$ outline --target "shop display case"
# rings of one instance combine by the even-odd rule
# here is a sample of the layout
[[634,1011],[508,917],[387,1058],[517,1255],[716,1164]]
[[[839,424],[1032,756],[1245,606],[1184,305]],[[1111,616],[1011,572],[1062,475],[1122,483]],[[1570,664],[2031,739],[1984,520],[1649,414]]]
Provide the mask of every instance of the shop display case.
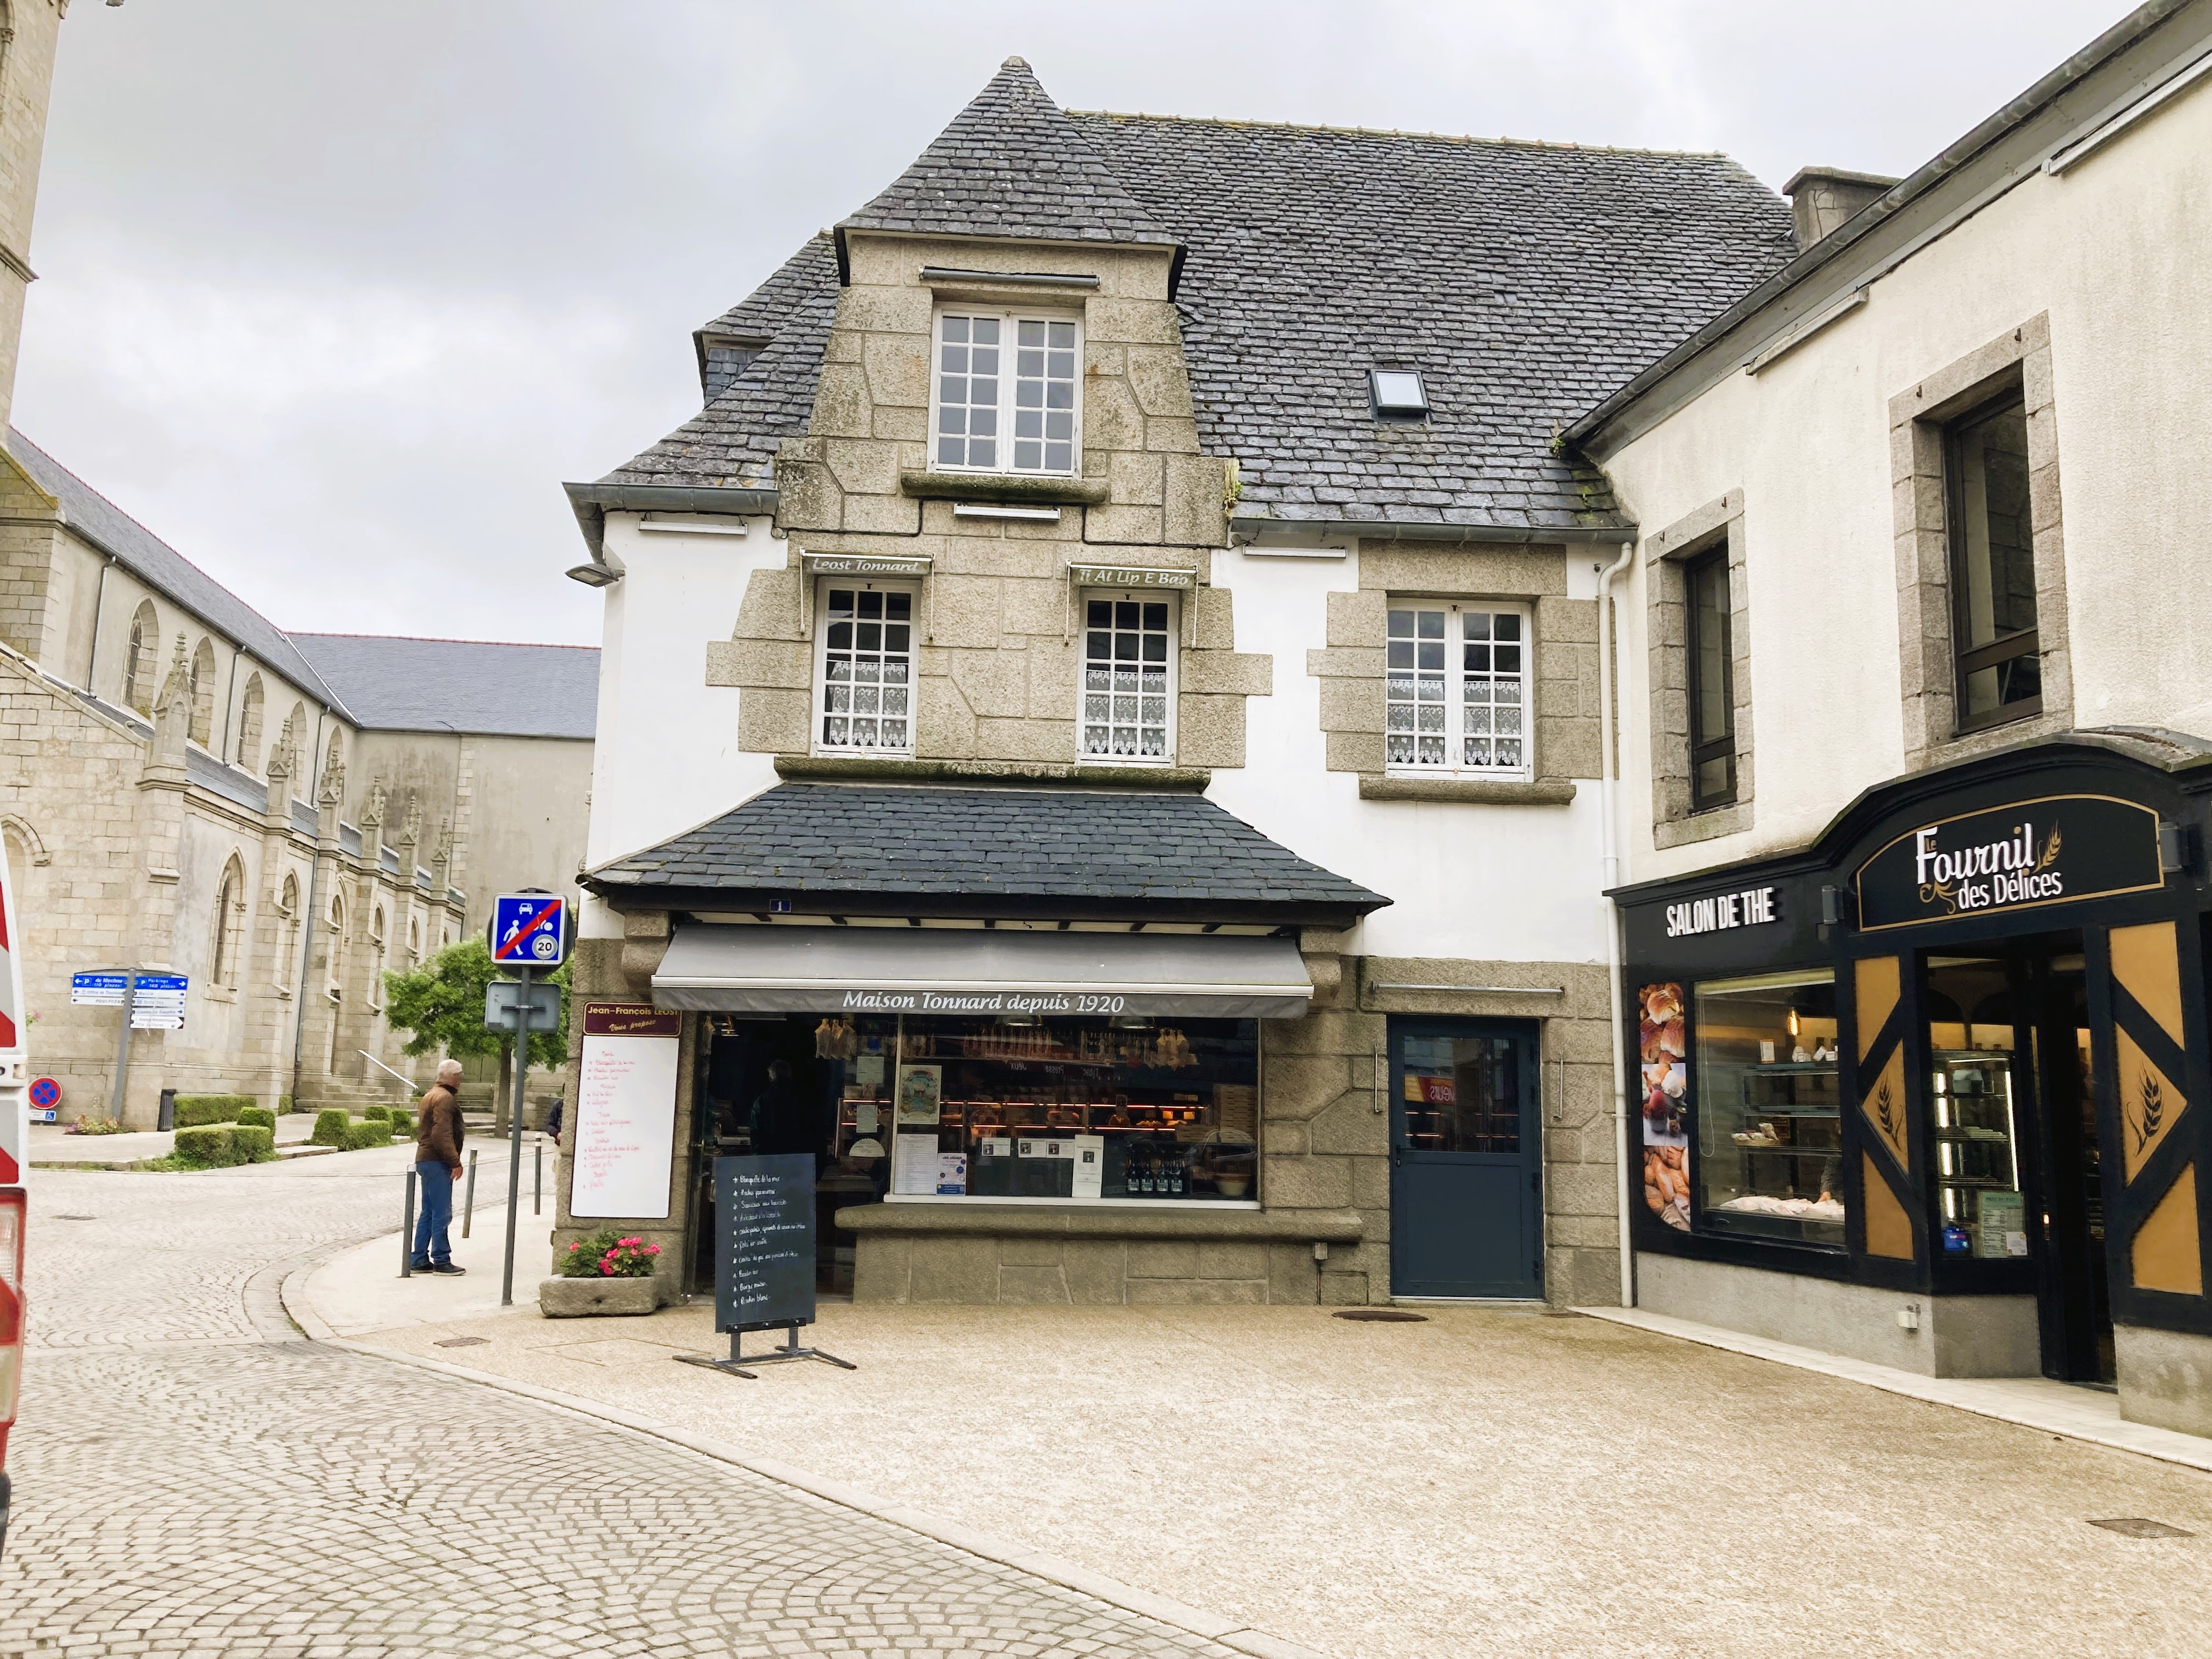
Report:
[[1944,1255],[1991,1258],[2027,1255],[2027,1237],[2016,1149],[2012,1054],[2001,1049],[1937,1050],[1932,1054],[1929,1100],[1942,1236],[1938,1247]]
[[1779,1239],[1840,1249],[1844,1241],[1841,1111],[1832,975],[1824,971],[1697,986],[1693,1030],[1698,1109],[1692,1176],[1698,1197],[1698,1225],[1708,1231]]

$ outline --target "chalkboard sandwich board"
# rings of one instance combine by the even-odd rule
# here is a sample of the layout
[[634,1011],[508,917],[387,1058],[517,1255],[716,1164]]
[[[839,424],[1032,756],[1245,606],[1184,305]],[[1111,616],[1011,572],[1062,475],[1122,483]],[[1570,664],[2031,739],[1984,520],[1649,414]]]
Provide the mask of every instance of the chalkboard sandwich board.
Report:
[[[816,1322],[816,1158],[811,1153],[717,1157],[714,1168],[716,1242],[716,1330],[732,1337],[729,1358],[686,1354],[675,1356],[680,1361],[750,1378],[745,1366],[789,1359],[816,1358],[850,1370],[854,1366],[818,1350],[799,1346],[798,1330]],[[743,1333],[785,1328],[789,1333],[784,1347],[767,1354],[741,1355]]]

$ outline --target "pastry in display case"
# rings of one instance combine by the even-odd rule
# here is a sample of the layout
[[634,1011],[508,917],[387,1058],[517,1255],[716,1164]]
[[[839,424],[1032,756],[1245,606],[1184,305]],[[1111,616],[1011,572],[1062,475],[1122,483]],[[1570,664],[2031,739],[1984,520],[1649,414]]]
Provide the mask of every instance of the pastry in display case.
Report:
[[1697,1132],[1693,1174],[1696,1224],[1701,1231],[1781,1239],[1840,1249],[1844,1231],[1839,1082],[1833,974],[1823,969],[1700,983],[1694,988],[1692,1039]]

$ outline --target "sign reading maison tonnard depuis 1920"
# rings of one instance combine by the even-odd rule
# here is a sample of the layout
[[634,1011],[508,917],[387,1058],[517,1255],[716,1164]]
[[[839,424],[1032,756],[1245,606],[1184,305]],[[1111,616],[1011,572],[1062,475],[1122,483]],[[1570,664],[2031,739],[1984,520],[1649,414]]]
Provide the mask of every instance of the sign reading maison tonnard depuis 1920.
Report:
[[1935,922],[2155,889],[2162,884],[2157,813],[2142,805],[2104,796],[2063,795],[2033,799],[1920,825],[1888,842],[1861,866],[1856,878],[1862,932]]

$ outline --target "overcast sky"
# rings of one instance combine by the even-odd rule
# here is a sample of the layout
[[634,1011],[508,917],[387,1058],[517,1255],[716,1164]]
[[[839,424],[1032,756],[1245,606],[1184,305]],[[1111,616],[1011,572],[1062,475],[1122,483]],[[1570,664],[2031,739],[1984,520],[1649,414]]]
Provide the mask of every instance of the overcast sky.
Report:
[[602,475],[696,411],[699,393],[689,331],[741,297],[798,245],[888,184],[1012,53],[1024,56],[1062,106],[1729,151],[1772,186],[1807,161],[1905,173],[2118,19],[2124,7],[2081,0],[1420,0],[870,4],[703,0],[135,0],[114,8],[79,0],[64,26],[40,204],[15,421],[35,441],[284,627],[594,643],[599,601],[559,574],[583,553],[559,484]]

